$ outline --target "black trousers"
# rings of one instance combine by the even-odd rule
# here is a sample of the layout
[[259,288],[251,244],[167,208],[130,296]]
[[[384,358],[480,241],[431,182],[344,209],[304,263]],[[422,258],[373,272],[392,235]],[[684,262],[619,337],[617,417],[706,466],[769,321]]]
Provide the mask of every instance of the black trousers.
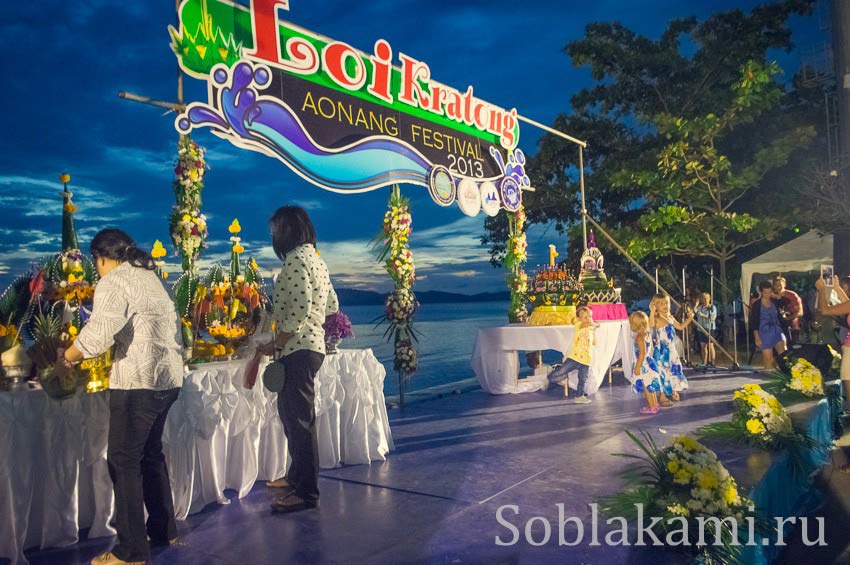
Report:
[[285,379],[283,389],[278,396],[278,409],[283,425],[292,462],[286,479],[294,486],[296,494],[306,500],[317,500],[319,496],[318,483],[319,466],[315,408],[315,378],[324,360],[324,355],[308,350],[298,350],[283,358],[285,369]]
[[[179,388],[162,391],[144,390],[110,390],[110,425],[107,457],[110,476],[113,482],[116,510],[115,520],[118,542],[111,552],[124,561],[143,561],[151,558],[147,536],[154,542],[165,542],[176,537],[177,532],[171,488],[161,440],[168,411],[178,396]],[[149,516],[146,524],[143,516],[146,507]]]

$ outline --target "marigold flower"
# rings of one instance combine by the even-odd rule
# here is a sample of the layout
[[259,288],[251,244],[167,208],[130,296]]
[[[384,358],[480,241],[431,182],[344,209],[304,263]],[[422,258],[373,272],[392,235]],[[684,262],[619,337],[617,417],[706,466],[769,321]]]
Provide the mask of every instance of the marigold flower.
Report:
[[70,182],[71,178],[69,174],[65,173],[62,173],[59,178],[60,182],[65,183],[66,183]]

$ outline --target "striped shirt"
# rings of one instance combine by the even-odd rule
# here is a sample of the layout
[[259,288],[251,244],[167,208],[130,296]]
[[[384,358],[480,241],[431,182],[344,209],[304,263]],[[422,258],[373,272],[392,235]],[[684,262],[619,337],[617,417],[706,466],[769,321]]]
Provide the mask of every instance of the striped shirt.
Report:
[[110,379],[110,388],[124,390],[136,389],[165,390],[182,386],[183,376],[182,348],[179,323],[174,304],[156,272],[133,266],[125,262],[114,268],[99,281],[95,289],[92,316],[80,332],[74,344],[86,358],[96,357],[115,345],[114,359]]
[[326,316],[339,311],[338,299],[330,280],[327,268],[324,262],[317,254],[313,245],[306,244],[295,248],[286,255],[283,266],[274,286],[274,317],[276,324],[276,331],[293,334],[281,351],[284,356],[299,350],[308,350],[323,354],[326,354],[323,325]]

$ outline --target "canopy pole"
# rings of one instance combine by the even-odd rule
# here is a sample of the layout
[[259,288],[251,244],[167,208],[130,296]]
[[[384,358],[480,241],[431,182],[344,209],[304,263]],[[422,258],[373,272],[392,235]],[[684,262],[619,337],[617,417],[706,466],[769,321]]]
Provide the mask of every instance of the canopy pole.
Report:
[[577,144],[583,147],[587,147],[587,142],[578,139],[550,127],[544,125],[536,121],[518,114],[517,119],[539,128],[543,130]]
[[580,189],[581,194],[582,216],[583,242],[585,252],[588,250],[588,246],[586,218],[588,213],[586,208],[584,175],[583,156],[583,150],[585,146],[580,145],[579,150]]

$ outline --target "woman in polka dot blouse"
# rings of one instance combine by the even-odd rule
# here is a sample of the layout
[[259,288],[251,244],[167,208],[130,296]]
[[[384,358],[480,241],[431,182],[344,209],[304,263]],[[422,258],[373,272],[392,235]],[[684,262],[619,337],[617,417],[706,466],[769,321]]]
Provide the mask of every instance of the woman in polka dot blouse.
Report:
[[315,378],[324,360],[325,346],[323,324],[326,316],[339,311],[338,300],[330,280],[327,267],[315,249],[316,239],[314,227],[304,209],[296,206],[284,206],[277,210],[269,221],[274,252],[284,263],[274,285],[274,317],[276,324],[276,339],[264,347],[266,353],[278,352],[282,357],[286,376],[283,389],[278,396],[278,410],[284,426],[292,463],[286,477],[269,484],[283,490],[283,494],[274,500],[271,507],[278,512],[289,512],[316,507],[319,495],[318,484],[319,467],[314,403],[315,393]]

